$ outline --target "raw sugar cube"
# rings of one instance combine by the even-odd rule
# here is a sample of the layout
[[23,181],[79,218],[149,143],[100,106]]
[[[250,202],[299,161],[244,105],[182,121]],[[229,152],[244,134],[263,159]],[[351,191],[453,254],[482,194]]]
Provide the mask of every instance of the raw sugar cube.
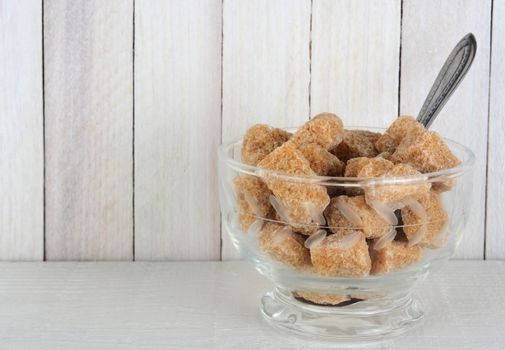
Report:
[[371,158],[363,157],[359,157],[348,160],[345,169],[344,176],[347,177],[357,177],[359,172],[363,166],[365,166],[369,162]]
[[387,133],[383,133],[377,140],[374,144],[375,147],[378,152],[382,153],[387,152],[392,154],[396,150],[397,144],[394,138]]
[[[400,144],[404,138],[409,136],[414,137],[417,135],[423,134],[426,130],[422,124],[418,122],[414,117],[410,116],[399,116],[389,127],[385,133],[392,138],[395,142],[396,146]],[[380,142],[386,142],[384,139]]]
[[390,159],[396,163],[405,163],[412,166],[422,173],[426,173],[433,172],[454,167],[461,163],[452,153],[446,144],[436,132],[428,131],[418,135],[412,135],[403,139]]
[[375,177],[383,175],[394,167],[394,163],[388,160],[381,157],[370,158],[362,157],[358,157],[360,158],[355,158],[348,161],[345,172],[345,177]]
[[239,192],[237,195],[237,204],[239,212],[239,220],[240,226],[243,231],[247,231],[251,226],[257,219],[257,218],[253,211],[247,202],[243,193]]
[[267,222],[259,232],[259,241],[260,249],[270,255],[274,259],[294,267],[299,267],[310,263],[310,259],[309,250],[304,247],[304,240],[302,236],[292,232],[291,227],[271,222]]
[[417,244],[422,247],[434,248],[438,248],[445,244],[446,237],[442,234],[447,225],[448,215],[444,208],[439,194],[432,191],[429,194],[423,197],[416,202],[412,202],[401,210],[401,213],[404,224],[404,232],[410,244]]
[[302,126],[292,137],[290,141],[298,147],[309,144],[316,144],[328,150],[341,142],[343,135],[343,125],[341,120],[336,115],[329,113],[321,113],[313,118]]
[[336,233],[347,232],[342,230],[355,230],[357,229],[362,230],[366,238],[378,238],[383,236],[390,232],[391,228],[391,224],[378,214],[374,209],[367,205],[363,196],[350,197],[345,195],[332,198],[330,204],[324,214],[326,218],[327,224],[332,232]]
[[386,131],[386,132],[379,137],[374,144],[376,150],[380,153],[387,152],[393,154],[398,146],[404,138],[409,136],[414,137],[417,135],[423,134],[426,131],[423,125],[416,121],[416,119],[410,116],[400,116],[394,121]]
[[309,162],[292,142],[287,142],[273,151],[262,160],[258,165],[259,168],[270,170],[289,175],[306,175],[313,176],[317,174],[311,169]]
[[345,164],[339,160],[336,156],[332,154],[324,148],[316,144],[307,144],[299,147],[300,152],[302,153],[309,162],[312,169],[317,175],[326,176],[340,176],[342,175]]
[[[345,177],[373,177],[382,175],[386,171],[394,166],[393,163],[381,157],[369,158],[364,157],[360,157],[349,160],[345,169]],[[363,188],[361,187],[348,187],[345,192],[349,195],[360,195],[364,193]]]
[[364,234],[360,231],[351,231],[344,235],[340,233],[328,236],[318,245],[310,249],[311,260],[315,270],[319,274],[323,276],[360,277],[368,275],[372,266],[367,243]]
[[388,160],[390,160],[392,155],[392,153],[388,152],[381,152],[383,153],[379,153],[376,157],[377,158],[382,158]]
[[446,179],[442,176],[438,177],[437,177],[436,181],[432,181],[432,189],[434,192],[441,193],[449,191],[453,189],[457,182],[457,180],[455,179]]
[[357,177],[362,177],[364,178],[381,176],[395,167],[394,163],[381,157],[377,157],[375,158],[369,158],[369,161],[363,165],[357,174]]
[[283,145],[272,152],[257,165],[263,169],[262,174],[265,182],[274,195],[270,200],[277,204],[276,210],[280,216],[296,230],[306,234],[313,232],[313,228],[317,229],[317,225],[325,224],[321,220],[323,212],[330,200],[325,187],[315,184],[301,182],[296,179],[291,179],[281,178],[275,174],[270,173],[268,170],[273,170],[280,173],[298,175],[315,175],[315,173],[311,168],[309,162],[292,142],[288,142]]
[[291,134],[281,129],[273,128],[264,124],[257,124],[248,129],[247,133],[244,137],[241,152],[241,159],[243,163],[254,166],[258,164],[263,158],[285,142],[290,138]]
[[[383,184],[380,183],[380,178],[377,183],[373,183],[365,185],[365,197],[368,204],[373,205],[378,202],[391,204],[397,207],[402,207],[402,201],[409,199],[417,199],[427,194],[431,186],[432,185],[420,176],[419,180],[407,182],[398,181],[397,183]],[[420,175],[420,173],[413,167],[407,164],[397,164],[382,175],[388,178],[415,175]]]
[[234,179],[234,183],[237,195],[237,204],[239,212],[239,218],[242,229],[247,230],[254,221],[259,218],[266,218],[272,209],[269,199],[271,192],[262,180],[254,176],[244,175],[242,176],[238,176]]
[[296,299],[306,302],[308,302],[319,305],[337,305],[350,300],[351,299],[349,295],[341,294],[337,294],[321,293],[310,291],[295,291],[293,294]]
[[422,248],[418,246],[409,246],[407,242],[401,241],[392,241],[385,245],[382,249],[378,250],[371,249],[372,266],[371,273],[373,275],[379,275],[398,270],[421,260],[422,256]]
[[348,161],[350,159],[360,157],[375,157],[378,153],[375,148],[374,144],[380,136],[380,133],[376,133],[364,130],[345,130],[342,142],[332,149],[331,153],[335,154],[338,158],[344,161]]

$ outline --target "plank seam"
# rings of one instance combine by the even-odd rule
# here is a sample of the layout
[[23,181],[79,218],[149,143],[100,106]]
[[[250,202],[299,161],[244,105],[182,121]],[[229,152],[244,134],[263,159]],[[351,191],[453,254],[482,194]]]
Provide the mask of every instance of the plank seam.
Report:
[[312,37],[313,15],[313,0],[310,0],[310,4],[309,35],[309,74],[308,95],[308,104],[309,114],[308,119],[310,120],[312,114],[311,97],[312,74]]
[[41,62],[42,66],[42,142],[43,164],[43,180],[42,178],[43,186],[43,223],[42,231],[43,229],[42,252],[42,261],[46,261],[46,146],[45,113],[45,68],[44,70],[45,62],[44,33],[44,0],[41,0],[41,52],[42,58]]
[[399,43],[398,72],[398,99],[397,112],[398,116],[400,115],[400,111],[401,105],[400,106],[401,98],[401,82],[402,50],[402,37],[403,15],[403,0],[400,0],[400,31],[399,29],[400,34]]
[[483,260],[486,260],[487,231],[488,215],[488,204],[489,206],[488,197],[489,161],[490,137],[490,118],[491,92],[492,63],[493,25],[493,18],[494,0],[491,0],[490,17],[490,46],[489,57],[488,80],[487,122],[487,133],[486,156],[486,173],[485,190],[484,194],[485,196],[484,219],[484,231],[483,254]]
[[135,0],[132,0],[133,11],[132,26],[132,261],[135,261]]
[[[220,138],[222,144],[223,140],[223,80],[224,82],[223,73],[223,61],[224,39],[224,0],[221,0],[221,62],[220,71],[221,69],[220,75],[221,79],[220,84],[220,97],[221,101],[220,106],[220,125],[221,125],[220,129],[221,133]],[[222,217],[221,213],[219,223],[219,233],[220,237],[219,250],[219,260],[222,261],[223,257],[223,236]]]

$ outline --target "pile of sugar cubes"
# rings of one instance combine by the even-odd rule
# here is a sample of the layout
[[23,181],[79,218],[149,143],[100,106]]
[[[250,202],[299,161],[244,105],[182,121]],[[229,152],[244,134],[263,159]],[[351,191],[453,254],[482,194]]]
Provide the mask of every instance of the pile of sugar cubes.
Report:
[[[411,116],[398,117],[383,134],[362,130],[345,130],[342,121],[334,114],[324,113],[314,117],[293,134],[283,130],[260,124],[250,127],[242,141],[241,162],[258,167],[257,176],[239,175],[234,180],[240,224],[245,234],[257,235],[260,249],[272,258],[290,266],[323,276],[360,277],[387,273],[417,262],[422,258],[423,248],[438,248],[445,244],[448,215],[442,204],[440,193],[452,189],[454,180],[433,184],[420,174],[456,167],[460,162],[452,153],[444,141],[436,132],[428,131]],[[326,186],[310,180],[314,176],[360,178],[356,186]],[[379,180],[412,175],[415,181],[393,182]]]

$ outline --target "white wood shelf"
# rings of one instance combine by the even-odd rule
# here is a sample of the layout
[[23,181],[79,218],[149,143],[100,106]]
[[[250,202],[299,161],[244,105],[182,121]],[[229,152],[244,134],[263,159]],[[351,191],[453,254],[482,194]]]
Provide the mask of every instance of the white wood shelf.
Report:
[[[0,264],[0,347],[20,349],[260,349],[317,349],[334,347],[276,333],[263,322],[259,313],[259,297],[272,286],[245,262],[112,263],[4,263]],[[505,261],[451,261],[446,267],[429,277],[416,292],[424,303],[427,315],[422,326],[405,335],[379,347],[385,349],[502,349],[505,342]]]

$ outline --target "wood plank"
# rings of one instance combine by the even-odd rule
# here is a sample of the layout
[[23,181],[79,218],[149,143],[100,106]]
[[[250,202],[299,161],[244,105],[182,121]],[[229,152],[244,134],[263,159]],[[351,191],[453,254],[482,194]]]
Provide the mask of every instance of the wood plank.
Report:
[[489,144],[488,168],[487,205],[486,246],[485,259],[505,259],[505,238],[503,231],[505,224],[505,204],[502,197],[505,192],[505,155],[503,151],[505,144],[505,41],[505,0],[494,0],[493,7],[492,50],[491,65],[489,135],[488,146]]
[[159,1],[137,0],[135,4],[135,255],[137,260],[218,260],[220,256],[220,224],[217,188],[217,148],[220,142],[221,124],[221,1],[217,0],[201,2],[197,0]]
[[0,96],[0,191],[0,260],[42,260],[44,251],[43,236],[43,213],[44,209],[43,198],[43,108],[42,77],[42,12],[41,1],[35,0],[10,1],[0,0],[0,87],[2,92]]
[[[309,98],[310,64],[309,58],[311,2],[307,0],[257,0],[255,1],[225,1],[223,12],[223,124],[222,141],[228,142],[244,134],[248,127],[257,123],[265,123],[280,127],[297,126],[309,119]],[[223,246],[222,255],[223,259],[233,259],[239,257],[227,235],[223,234]]]
[[357,125],[385,127],[391,123],[398,114],[398,81],[400,38],[401,4],[400,0],[388,1],[349,1],[315,0],[313,5],[312,22],[312,66],[311,89],[311,114],[330,111],[340,116],[346,125]]
[[46,172],[46,256],[48,260],[95,260],[132,259],[133,242],[132,183],[132,136],[133,93],[132,88],[133,4],[132,0],[86,1],[49,0],[44,2]]
[[[0,340],[3,347],[11,349],[196,349],[296,349],[335,349],[335,345],[278,334],[260,319],[259,308],[261,295],[272,288],[272,284],[244,262],[150,263],[68,263],[0,264],[0,306],[3,316],[0,320]],[[505,263],[496,261],[451,261],[444,268],[430,276],[414,290],[421,299],[426,315],[423,323],[409,333],[377,345],[381,349],[397,350],[432,349],[455,350],[464,349],[501,350],[505,341],[503,326],[505,319]]]
[[446,58],[456,43],[468,32],[474,32],[478,43],[477,55],[470,71],[434,123],[431,128],[444,136],[459,142],[471,148],[477,156],[473,180],[474,188],[473,196],[469,199],[472,203],[471,212],[463,240],[456,254],[460,258],[483,259],[486,163],[488,87],[489,81],[490,24],[491,2],[467,0],[443,1],[433,0],[423,1],[405,0],[403,6],[401,81],[401,113],[417,115],[430,88]]

